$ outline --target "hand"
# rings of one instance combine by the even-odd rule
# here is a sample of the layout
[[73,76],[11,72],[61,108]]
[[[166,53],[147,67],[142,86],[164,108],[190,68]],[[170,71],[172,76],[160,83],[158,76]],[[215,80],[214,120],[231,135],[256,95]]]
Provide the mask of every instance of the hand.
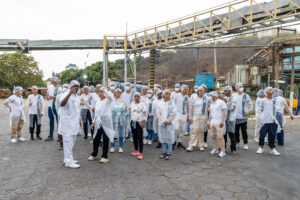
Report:
[[40,116],[43,117],[45,115],[42,113],[40,113]]
[[219,124],[219,125],[221,129],[224,125],[223,122],[222,122]]
[[81,128],[82,126],[82,125],[81,121],[79,121],[80,125]]
[[191,125],[193,123],[193,119],[192,119],[189,120]]
[[290,116],[291,120],[294,120],[294,116]]
[[246,112],[245,114],[248,118],[248,114],[250,113]]
[[92,112],[95,112],[95,108],[92,108]]
[[91,130],[95,130],[94,129],[95,124],[94,123],[90,125]]
[[210,124],[206,125],[208,126],[208,129],[210,129]]
[[142,121],[141,126],[141,128],[145,128],[145,121]]
[[57,97],[53,96],[48,97],[51,99],[55,99]]
[[32,106],[32,102],[31,103],[30,101],[29,106]]
[[76,94],[77,92],[76,87],[72,87],[70,90],[70,94]]
[[168,120],[167,122],[166,120],[163,124],[166,126],[169,124]]

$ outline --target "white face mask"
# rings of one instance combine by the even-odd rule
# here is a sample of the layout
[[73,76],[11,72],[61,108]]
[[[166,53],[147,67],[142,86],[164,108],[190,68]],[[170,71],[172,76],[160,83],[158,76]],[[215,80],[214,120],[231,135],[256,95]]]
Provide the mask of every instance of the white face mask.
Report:
[[63,88],[63,93],[69,90],[68,89],[68,88]]
[[111,86],[110,88],[112,91],[115,90],[116,87],[115,86]]
[[130,90],[130,87],[129,86],[125,86],[125,90],[128,91]]
[[240,93],[241,92],[244,92],[244,88],[239,88]]
[[147,94],[147,98],[151,98],[153,96],[151,94]]
[[175,91],[178,92],[179,90],[179,88],[175,88]]

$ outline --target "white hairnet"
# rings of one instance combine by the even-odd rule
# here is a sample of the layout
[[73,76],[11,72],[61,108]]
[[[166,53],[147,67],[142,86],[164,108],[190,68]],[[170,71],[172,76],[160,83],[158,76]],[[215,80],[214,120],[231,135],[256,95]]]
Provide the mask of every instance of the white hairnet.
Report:
[[218,92],[216,91],[212,91],[212,93],[211,91],[209,95],[213,95],[212,96],[218,97]]
[[269,90],[274,88],[271,87],[267,87],[264,89],[264,93],[267,94],[267,90],[268,92]]
[[151,89],[146,92],[149,93],[153,94],[153,89],[152,91]]
[[169,89],[165,89],[163,92],[163,94],[164,96],[166,92],[167,94],[167,92],[171,94],[171,91]]
[[265,90],[261,89],[257,92],[257,96],[260,97],[264,96],[265,94],[264,95],[264,91]]
[[123,91],[119,88],[116,88],[114,92],[114,93],[118,92],[122,92]]
[[278,89],[277,88],[273,88],[273,96],[276,97],[278,96]]
[[61,81],[57,78],[59,77],[53,76],[52,76],[50,80],[55,82],[58,83]]
[[283,93],[281,89],[278,89],[278,95],[283,96]]
[[93,93],[95,90],[94,86],[92,85],[90,86],[89,87],[89,91]]
[[83,86],[83,89],[87,89],[85,88],[89,89],[89,87],[87,86]]
[[180,85],[181,84],[177,83],[176,82],[175,87],[180,87]]
[[164,93],[163,92],[163,91],[159,89],[156,94]]
[[110,85],[111,86],[116,86],[116,83],[115,82],[111,82]]
[[188,85],[182,85],[181,88],[181,90],[188,89],[189,88]]
[[200,87],[203,87],[207,89],[207,86],[205,84],[201,84]]
[[230,86],[225,86],[224,89],[224,91],[232,91],[232,87]]
[[80,83],[76,80],[72,80],[70,83],[69,88],[71,88],[76,85],[79,86],[80,86]]
[[125,85],[127,85],[131,86],[131,83],[130,82],[126,82]]
[[142,86],[141,90],[142,89],[144,89],[144,88],[148,90],[148,87],[146,86]]
[[14,86],[13,93],[14,94],[19,91],[22,90],[23,90],[23,88],[19,86],[16,86],[15,88]]
[[69,88],[69,84],[63,84],[63,87]]
[[242,84],[244,83],[239,82],[235,84],[235,87],[236,89],[244,85]]
[[102,87],[102,85],[101,84],[97,84],[96,87],[97,88],[98,87]]
[[136,92],[135,91],[134,96],[136,95],[140,96],[142,95],[138,92]]
[[34,85],[30,88],[34,89],[38,89],[39,88],[35,85]]
[[196,84],[196,86],[194,86],[194,89],[198,89],[199,88]]

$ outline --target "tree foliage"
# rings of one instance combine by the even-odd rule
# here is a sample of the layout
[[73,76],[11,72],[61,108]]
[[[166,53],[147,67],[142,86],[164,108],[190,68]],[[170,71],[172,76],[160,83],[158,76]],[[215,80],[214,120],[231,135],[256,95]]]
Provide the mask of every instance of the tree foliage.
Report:
[[41,70],[39,69],[38,64],[34,59],[32,56],[29,56],[24,54],[20,52],[16,52],[16,53],[5,54],[1,54],[0,57],[0,87],[4,88],[8,88],[12,89],[15,86],[22,86],[24,89],[33,85],[42,86],[44,87],[47,84],[41,79],[43,78],[43,74]]

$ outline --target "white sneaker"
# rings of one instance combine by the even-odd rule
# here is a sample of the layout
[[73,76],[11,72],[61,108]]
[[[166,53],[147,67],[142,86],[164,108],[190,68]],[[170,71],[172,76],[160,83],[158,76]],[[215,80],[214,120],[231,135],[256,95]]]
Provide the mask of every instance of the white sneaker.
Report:
[[78,160],[73,160],[73,163],[78,164]]
[[148,145],[152,145],[152,141],[150,139],[148,142]]
[[222,157],[226,156],[226,153],[224,152],[220,152],[218,155],[218,157]]
[[191,146],[189,146],[185,149],[189,152],[192,152],[193,151],[193,147]]
[[115,151],[115,149],[116,148],[112,147],[111,146],[110,153],[114,153]]
[[216,149],[214,149],[209,153],[213,155],[214,154],[216,154],[220,152]]
[[258,143],[259,141],[259,139],[255,138],[254,141]]
[[22,137],[21,136],[18,140],[23,142],[27,140],[26,139]]
[[208,145],[205,141],[204,146],[205,149],[206,147],[207,149]]
[[14,138],[12,138],[11,141],[11,143],[16,143],[18,141]]
[[245,149],[243,150],[248,150],[249,148],[247,144],[245,144],[243,148]]
[[148,143],[148,140],[146,139],[144,139],[143,142],[144,145]]
[[276,156],[280,156],[280,153],[274,148],[269,152],[272,154]]
[[71,162],[73,163],[71,163],[67,165],[65,165],[66,167],[71,168],[79,168],[80,166],[81,165]]
[[205,151],[205,148],[204,147],[200,147],[199,150],[201,151]]
[[264,149],[260,147],[259,148],[256,152],[258,154],[262,154],[264,151]]
[[121,153],[123,153],[123,149],[121,148],[119,148],[118,152]]

